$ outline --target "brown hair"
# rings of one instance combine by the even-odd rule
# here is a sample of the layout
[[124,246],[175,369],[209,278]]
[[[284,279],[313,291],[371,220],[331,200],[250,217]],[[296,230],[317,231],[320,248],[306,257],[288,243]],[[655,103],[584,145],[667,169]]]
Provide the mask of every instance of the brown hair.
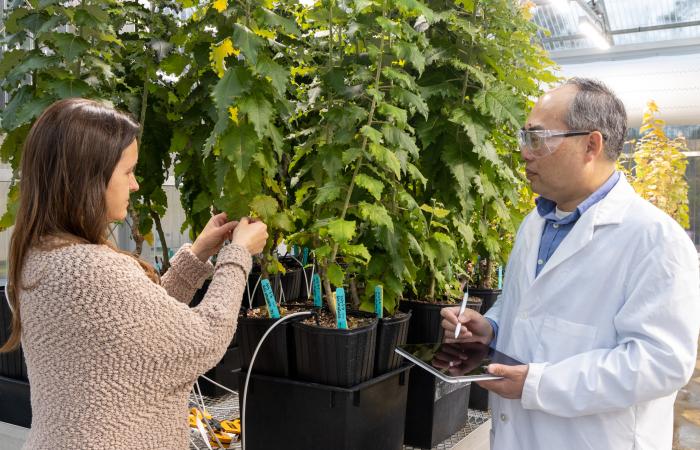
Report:
[[[107,245],[119,252],[130,254],[117,249],[107,240],[107,213],[105,195],[108,183],[123,151],[138,137],[140,127],[131,117],[105,104],[85,99],[73,98],[59,101],[47,108],[33,125],[24,144],[21,163],[20,182],[20,200],[10,244],[8,281],[6,292],[13,311],[11,334],[7,342],[0,348],[0,352],[11,351],[18,347],[22,335],[18,292],[24,288],[21,276],[26,256],[32,247],[54,248],[77,243]],[[132,255],[137,259],[150,278],[157,282],[157,275],[152,266]]]

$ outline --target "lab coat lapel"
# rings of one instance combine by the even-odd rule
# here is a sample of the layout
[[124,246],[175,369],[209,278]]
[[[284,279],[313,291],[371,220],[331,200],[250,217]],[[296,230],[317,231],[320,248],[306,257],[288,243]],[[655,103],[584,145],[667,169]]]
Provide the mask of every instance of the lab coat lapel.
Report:
[[526,263],[526,278],[528,283],[528,287],[532,285],[535,280],[535,275],[538,253],[541,237],[545,223],[545,220],[534,210],[530,215],[522,230],[523,242],[523,253]]

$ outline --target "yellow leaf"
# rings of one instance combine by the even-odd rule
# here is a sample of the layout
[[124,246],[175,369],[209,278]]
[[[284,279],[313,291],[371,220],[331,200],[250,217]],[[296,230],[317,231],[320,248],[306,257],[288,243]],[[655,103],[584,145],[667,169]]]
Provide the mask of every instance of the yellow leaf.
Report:
[[238,55],[241,51],[234,48],[231,38],[226,38],[219,44],[213,47],[210,53],[210,59],[212,67],[220,78],[223,76],[226,69],[225,62],[225,58],[231,55]]
[[155,245],[154,244],[154,236],[152,231],[150,231],[144,235],[143,236],[145,241],[151,246]]
[[229,107],[228,110],[231,120],[232,121],[237,124],[239,123],[238,114],[238,108],[236,107]]
[[220,13],[224,11],[228,6],[228,0],[215,0],[213,3],[213,7]]
[[252,26],[252,31],[257,35],[267,39],[273,39],[276,37],[276,33],[272,30],[265,30],[254,26],[253,28]]

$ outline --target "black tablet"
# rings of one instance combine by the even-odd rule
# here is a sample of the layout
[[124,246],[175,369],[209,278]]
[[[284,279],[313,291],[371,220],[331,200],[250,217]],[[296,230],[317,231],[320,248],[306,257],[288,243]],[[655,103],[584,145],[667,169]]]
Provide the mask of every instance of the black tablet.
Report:
[[492,363],[508,365],[523,365],[524,363],[495,350],[488,346],[476,343],[428,343],[424,344],[410,344],[398,346],[395,350],[400,355],[448,383],[459,383],[477,381],[493,380],[503,378],[488,373],[487,366]]

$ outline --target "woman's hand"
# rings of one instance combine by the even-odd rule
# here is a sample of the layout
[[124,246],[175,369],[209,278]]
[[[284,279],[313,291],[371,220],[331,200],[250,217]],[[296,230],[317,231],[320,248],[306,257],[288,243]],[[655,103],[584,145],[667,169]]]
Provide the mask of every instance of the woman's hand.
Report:
[[251,255],[254,255],[262,252],[266,244],[268,238],[267,225],[260,221],[251,221],[247,218],[242,218],[233,231],[231,241],[234,244],[240,245],[247,249]]
[[191,250],[202,262],[206,261],[220,250],[225,240],[230,239],[233,231],[237,226],[239,222],[235,221],[228,221],[226,213],[221,213],[212,217],[195,241],[192,245]]

